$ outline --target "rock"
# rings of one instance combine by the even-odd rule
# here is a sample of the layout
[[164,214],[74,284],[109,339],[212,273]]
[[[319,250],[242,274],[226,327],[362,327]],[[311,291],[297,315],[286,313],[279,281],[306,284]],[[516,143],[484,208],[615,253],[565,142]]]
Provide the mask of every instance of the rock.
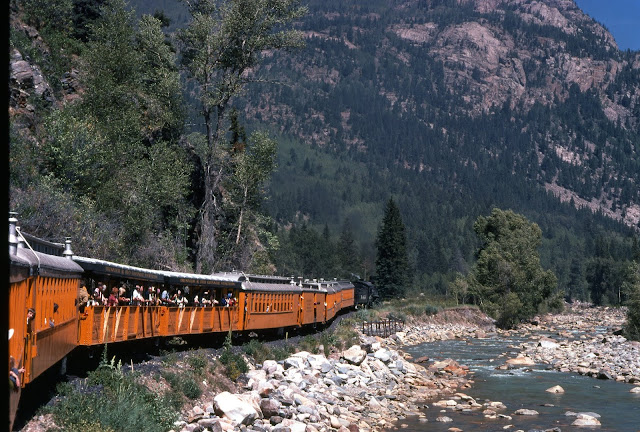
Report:
[[216,414],[222,417],[223,416],[239,424],[251,424],[253,421],[262,416],[262,413],[257,411],[253,404],[243,400],[236,395],[227,392],[223,392],[214,397],[214,407]]
[[358,365],[362,364],[365,359],[367,355],[366,351],[365,351],[358,345],[354,345],[342,353],[341,357],[351,364]]
[[555,340],[547,338],[544,338],[539,341],[538,346],[542,348],[549,349],[555,349],[559,347],[560,345]]
[[563,393],[565,392],[563,388],[561,386],[557,385],[547,389],[546,392],[553,393]]
[[213,432],[222,432],[222,428],[220,424],[220,420],[216,418],[205,418],[198,420],[198,424],[207,429]]
[[609,371],[608,371],[605,369],[600,369],[597,374],[597,378],[599,379],[608,380],[612,380],[613,378]]
[[519,409],[513,413],[516,415],[533,416],[538,414],[540,413],[535,410],[525,409]]
[[532,358],[525,356],[518,356],[518,357],[506,360],[506,364],[513,366],[532,366],[536,364],[534,360]]
[[444,416],[440,416],[436,418],[437,423],[438,422],[442,422],[444,423],[453,422],[453,419],[449,418],[451,417]]
[[630,393],[640,393],[640,387],[635,387],[630,390]]
[[261,400],[260,407],[264,417],[267,418],[278,415],[282,407],[281,402],[276,399],[270,398],[266,398]]
[[581,413],[577,415],[577,419],[571,423],[574,426],[597,426],[601,425],[600,421],[595,417],[588,415],[584,413]]

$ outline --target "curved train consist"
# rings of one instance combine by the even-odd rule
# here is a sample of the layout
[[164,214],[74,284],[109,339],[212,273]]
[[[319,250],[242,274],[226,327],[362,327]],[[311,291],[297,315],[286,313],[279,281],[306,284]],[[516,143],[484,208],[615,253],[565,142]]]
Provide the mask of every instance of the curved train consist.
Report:
[[[22,388],[78,347],[161,337],[292,328],[329,322],[339,311],[372,302],[378,294],[370,282],[354,282],[335,280],[302,281],[284,277],[253,275],[235,272],[205,275],[146,269],[73,255],[68,239],[65,245],[43,241],[21,233],[16,226],[17,220],[12,217],[9,221],[9,259],[10,263],[9,324],[10,428],[14,419]],[[79,294],[82,284],[91,292],[98,284],[110,287],[130,286],[153,287],[160,291],[180,291],[211,299],[211,304],[186,304],[179,307],[169,304],[112,306],[81,304]],[[234,304],[221,306],[227,298],[234,299]]]

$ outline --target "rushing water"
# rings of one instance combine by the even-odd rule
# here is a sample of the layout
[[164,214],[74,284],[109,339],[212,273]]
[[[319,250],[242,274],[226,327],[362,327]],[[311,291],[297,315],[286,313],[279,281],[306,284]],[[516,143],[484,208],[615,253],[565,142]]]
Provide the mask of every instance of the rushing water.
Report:
[[[508,407],[504,410],[495,410],[500,414],[511,416],[511,420],[502,418],[492,419],[485,418],[481,409],[465,412],[431,406],[424,411],[429,422],[422,422],[415,418],[409,418],[401,421],[404,431],[446,431],[453,426],[464,431],[541,430],[557,428],[564,432],[589,430],[627,432],[640,432],[640,394],[633,394],[629,392],[632,387],[628,384],[615,382],[548,370],[543,366],[535,366],[524,369],[496,370],[497,366],[502,365],[507,357],[515,357],[519,351],[516,347],[525,340],[516,338],[505,339],[496,336],[488,339],[455,340],[427,343],[404,349],[415,358],[426,356],[433,360],[453,359],[470,368],[474,382],[471,389],[460,389],[481,404],[486,401],[500,401]],[[600,415],[601,427],[582,427],[570,426],[575,418],[564,414],[568,412],[594,412]],[[513,415],[515,411],[522,408],[539,411],[537,416]],[[566,392],[561,394],[552,394],[544,390],[559,384]],[[449,416],[454,422],[443,423],[435,421],[438,416]]]

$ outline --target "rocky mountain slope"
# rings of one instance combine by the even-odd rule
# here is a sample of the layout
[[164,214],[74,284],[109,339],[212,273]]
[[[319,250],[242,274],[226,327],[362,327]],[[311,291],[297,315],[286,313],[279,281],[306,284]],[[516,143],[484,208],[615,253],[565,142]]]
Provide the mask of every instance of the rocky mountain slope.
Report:
[[[640,52],[619,52],[611,33],[580,10],[572,0],[526,0],[410,1],[310,2],[310,14],[299,26],[307,35],[308,48],[294,54],[268,56],[264,68],[273,80],[288,82],[286,86],[261,86],[247,99],[246,112],[250,118],[279,125],[281,131],[323,148],[348,149],[371,155],[394,139],[408,122],[419,129],[392,145],[398,150],[384,155],[397,166],[420,171],[439,169],[431,165],[433,151],[453,156],[461,165],[482,170],[485,155],[498,164],[513,163],[514,175],[527,178],[575,207],[588,207],[634,227],[640,223],[639,161],[640,141]],[[479,121],[484,127],[498,130],[482,142],[468,126]],[[500,160],[504,151],[519,140],[514,162]],[[384,133],[372,134],[366,124],[383,122]],[[454,149],[451,142],[476,147],[471,151]],[[458,173],[460,166],[446,169],[452,182]]]

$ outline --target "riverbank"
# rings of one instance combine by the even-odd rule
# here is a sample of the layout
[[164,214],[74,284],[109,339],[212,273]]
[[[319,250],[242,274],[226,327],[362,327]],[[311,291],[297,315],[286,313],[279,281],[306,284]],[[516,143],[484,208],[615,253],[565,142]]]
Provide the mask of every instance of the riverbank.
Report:
[[530,359],[537,364],[543,364],[561,372],[575,373],[595,378],[612,380],[634,384],[640,384],[640,342],[628,340],[621,335],[621,330],[625,320],[626,310],[621,308],[591,307],[585,304],[571,305],[562,314],[551,314],[540,317],[535,323],[522,326],[514,332],[520,335],[529,337],[532,341],[522,344],[521,349],[522,356]]
[[424,412],[426,401],[445,398],[460,399],[466,396],[459,391],[471,387],[468,368],[450,359],[430,364],[428,368],[419,363],[429,359],[412,359],[400,349],[405,345],[440,340],[484,337],[494,330],[493,323],[474,308],[461,308],[436,315],[427,320],[412,322],[405,330],[385,339],[359,334],[360,343],[344,351],[326,356],[303,351],[294,354],[283,361],[266,360],[244,375],[243,392],[234,394],[224,392],[217,395],[206,405],[196,405],[176,425],[175,431],[190,432],[204,430],[237,430],[310,432],[336,430],[343,432],[386,430],[396,426],[398,422],[410,416],[426,420]]

